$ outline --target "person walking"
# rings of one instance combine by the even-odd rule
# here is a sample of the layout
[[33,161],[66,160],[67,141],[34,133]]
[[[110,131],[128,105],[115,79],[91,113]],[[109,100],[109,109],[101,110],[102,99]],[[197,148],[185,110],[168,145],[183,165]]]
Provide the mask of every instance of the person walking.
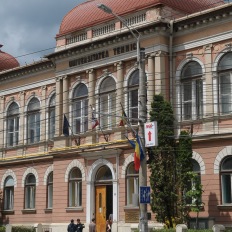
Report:
[[96,232],[96,227],[95,218],[93,218],[91,223],[89,225],[89,232]]
[[76,230],[76,224],[75,226],[74,221],[72,218],[71,221],[67,228],[67,231],[70,232],[75,232]]
[[111,226],[109,220],[106,220],[106,232],[111,232]]
[[85,229],[85,225],[80,222],[80,219],[77,219],[76,230],[78,232],[82,232],[83,230],[84,227]]

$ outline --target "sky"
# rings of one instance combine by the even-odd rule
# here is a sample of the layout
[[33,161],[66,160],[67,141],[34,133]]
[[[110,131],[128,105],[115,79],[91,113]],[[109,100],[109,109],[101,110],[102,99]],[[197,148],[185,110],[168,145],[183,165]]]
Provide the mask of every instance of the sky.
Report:
[[59,31],[59,27],[64,16],[77,5],[86,1],[84,0],[0,0],[0,43],[2,46],[1,51],[8,53],[16,58],[21,65],[29,64],[39,60],[46,55],[53,52],[56,44],[55,37]]

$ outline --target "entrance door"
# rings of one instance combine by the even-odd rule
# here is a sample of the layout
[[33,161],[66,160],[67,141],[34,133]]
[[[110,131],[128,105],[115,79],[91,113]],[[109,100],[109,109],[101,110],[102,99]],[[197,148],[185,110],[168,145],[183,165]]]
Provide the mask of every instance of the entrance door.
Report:
[[105,232],[106,230],[106,195],[106,186],[96,186],[96,197],[95,195],[96,203],[96,228],[97,232]]

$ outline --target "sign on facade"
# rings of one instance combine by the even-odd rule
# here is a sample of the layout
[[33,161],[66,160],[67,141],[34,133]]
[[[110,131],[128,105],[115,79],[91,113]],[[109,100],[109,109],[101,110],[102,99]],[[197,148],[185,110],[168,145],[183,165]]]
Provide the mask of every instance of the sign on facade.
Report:
[[150,202],[150,187],[148,186],[140,186],[140,203],[143,204],[149,204]]
[[153,122],[148,122],[144,124],[145,136],[145,147],[159,146],[158,145],[158,139],[157,126],[157,122],[155,121]]

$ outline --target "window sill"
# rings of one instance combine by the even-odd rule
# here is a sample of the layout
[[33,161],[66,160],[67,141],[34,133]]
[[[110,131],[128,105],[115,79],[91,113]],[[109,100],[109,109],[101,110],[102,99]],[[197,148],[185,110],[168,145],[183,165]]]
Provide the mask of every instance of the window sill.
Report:
[[52,213],[52,208],[48,208],[44,209],[44,212],[47,213]]
[[36,209],[23,209],[22,212],[24,214],[36,214]]
[[135,210],[139,210],[139,206],[136,206],[130,205],[128,206],[124,206],[124,211]]
[[66,207],[66,212],[80,211],[83,211],[83,207],[68,207],[67,209]]
[[7,215],[14,214],[15,213],[14,210],[2,210],[2,212],[1,210],[2,214]]
[[232,210],[232,204],[227,204],[223,205],[217,205],[217,208],[220,210]]

